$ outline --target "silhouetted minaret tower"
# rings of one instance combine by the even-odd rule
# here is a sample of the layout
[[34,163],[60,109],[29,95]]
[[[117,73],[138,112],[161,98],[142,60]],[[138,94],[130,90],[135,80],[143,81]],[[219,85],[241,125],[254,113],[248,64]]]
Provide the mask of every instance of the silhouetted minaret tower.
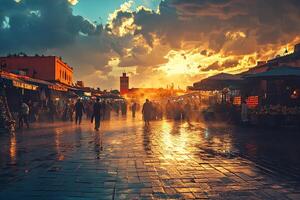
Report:
[[123,95],[127,93],[128,93],[129,87],[129,77],[125,74],[127,73],[123,73],[121,77],[120,78],[120,91],[121,95]]

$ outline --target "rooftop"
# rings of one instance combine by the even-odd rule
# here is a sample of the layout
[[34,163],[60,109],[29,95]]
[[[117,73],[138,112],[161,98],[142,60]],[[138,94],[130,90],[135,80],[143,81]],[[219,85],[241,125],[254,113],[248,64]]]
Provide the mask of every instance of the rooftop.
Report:
[[296,67],[284,66],[280,67],[273,68],[267,71],[259,73],[253,74],[251,74],[244,77],[246,78],[262,78],[285,77],[300,77],[300,69]]

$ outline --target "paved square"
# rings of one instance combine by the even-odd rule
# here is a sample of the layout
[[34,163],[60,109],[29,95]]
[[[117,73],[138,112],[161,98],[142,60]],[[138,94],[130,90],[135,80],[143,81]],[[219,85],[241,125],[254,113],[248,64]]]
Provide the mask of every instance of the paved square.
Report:
[[[238,128],[225,125],[196,122],[189,123],[185,122],[160,121],[152,122],[148,128],[144,126],[140,119],[120,118],[102,122],[101,132],[94,132],[90,123],[86,122],[79,126],[69,123],[60,123],[35,125],[32,129],[19,132],[14,135],[0,135],[1,152],[0,169],[0,199],[24,199],[28,200],[41,199],[46,200],[83,199],[190,199],[271,200],[275,199],[284,200],[300,200],[300,176],[299,151],[299,134],[287,133],[283,130],[281,134],[272,134],[272,131],[260,132],[256,130]],[[289,136],[282,136],[282,134],[289,134]]]

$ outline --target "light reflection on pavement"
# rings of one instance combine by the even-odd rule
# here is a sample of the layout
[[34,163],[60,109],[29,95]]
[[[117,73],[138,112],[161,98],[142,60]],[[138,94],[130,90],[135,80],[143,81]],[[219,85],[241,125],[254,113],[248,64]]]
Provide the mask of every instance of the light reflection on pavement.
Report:
[[0,167],[0,199],[127,199],[263,199],[300,199],[299,182],[300,178],[299,149],[299,134],[285,131],[278,132],[232,127],[222,124],[207,124],[203,122],[176,122],[164,120],[152,122],[149,127],[145,127],[140,119],[116,117],[110,121],[102,122],[100,132],[94,132],[92,125],[86,121],[80,126],[74,124],[58,122],[53,124],[35,124],[31,129],[18,132],[14,135],[0,135],[1,154]]

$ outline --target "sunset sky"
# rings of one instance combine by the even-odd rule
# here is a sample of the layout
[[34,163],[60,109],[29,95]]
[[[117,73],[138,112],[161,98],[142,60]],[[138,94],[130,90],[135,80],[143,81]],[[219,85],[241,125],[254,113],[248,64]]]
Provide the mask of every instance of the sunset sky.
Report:
[[119,87],[119,76],[124,70],[130,74],[132,87],[164,87],[168,84],[178,85],[183,88],[207,76],[222,72],[237,73],[255,65],[257,60],[265,60],[284,53],[286,49],[292,53],[294,44],[300,42],[300,0],[147,0],[0,0],[0,55],[6,55],[12,53],[24,52],[30,54],[59,55],[75,69],[75,79],[84,81],[86,85],[108,89]]

